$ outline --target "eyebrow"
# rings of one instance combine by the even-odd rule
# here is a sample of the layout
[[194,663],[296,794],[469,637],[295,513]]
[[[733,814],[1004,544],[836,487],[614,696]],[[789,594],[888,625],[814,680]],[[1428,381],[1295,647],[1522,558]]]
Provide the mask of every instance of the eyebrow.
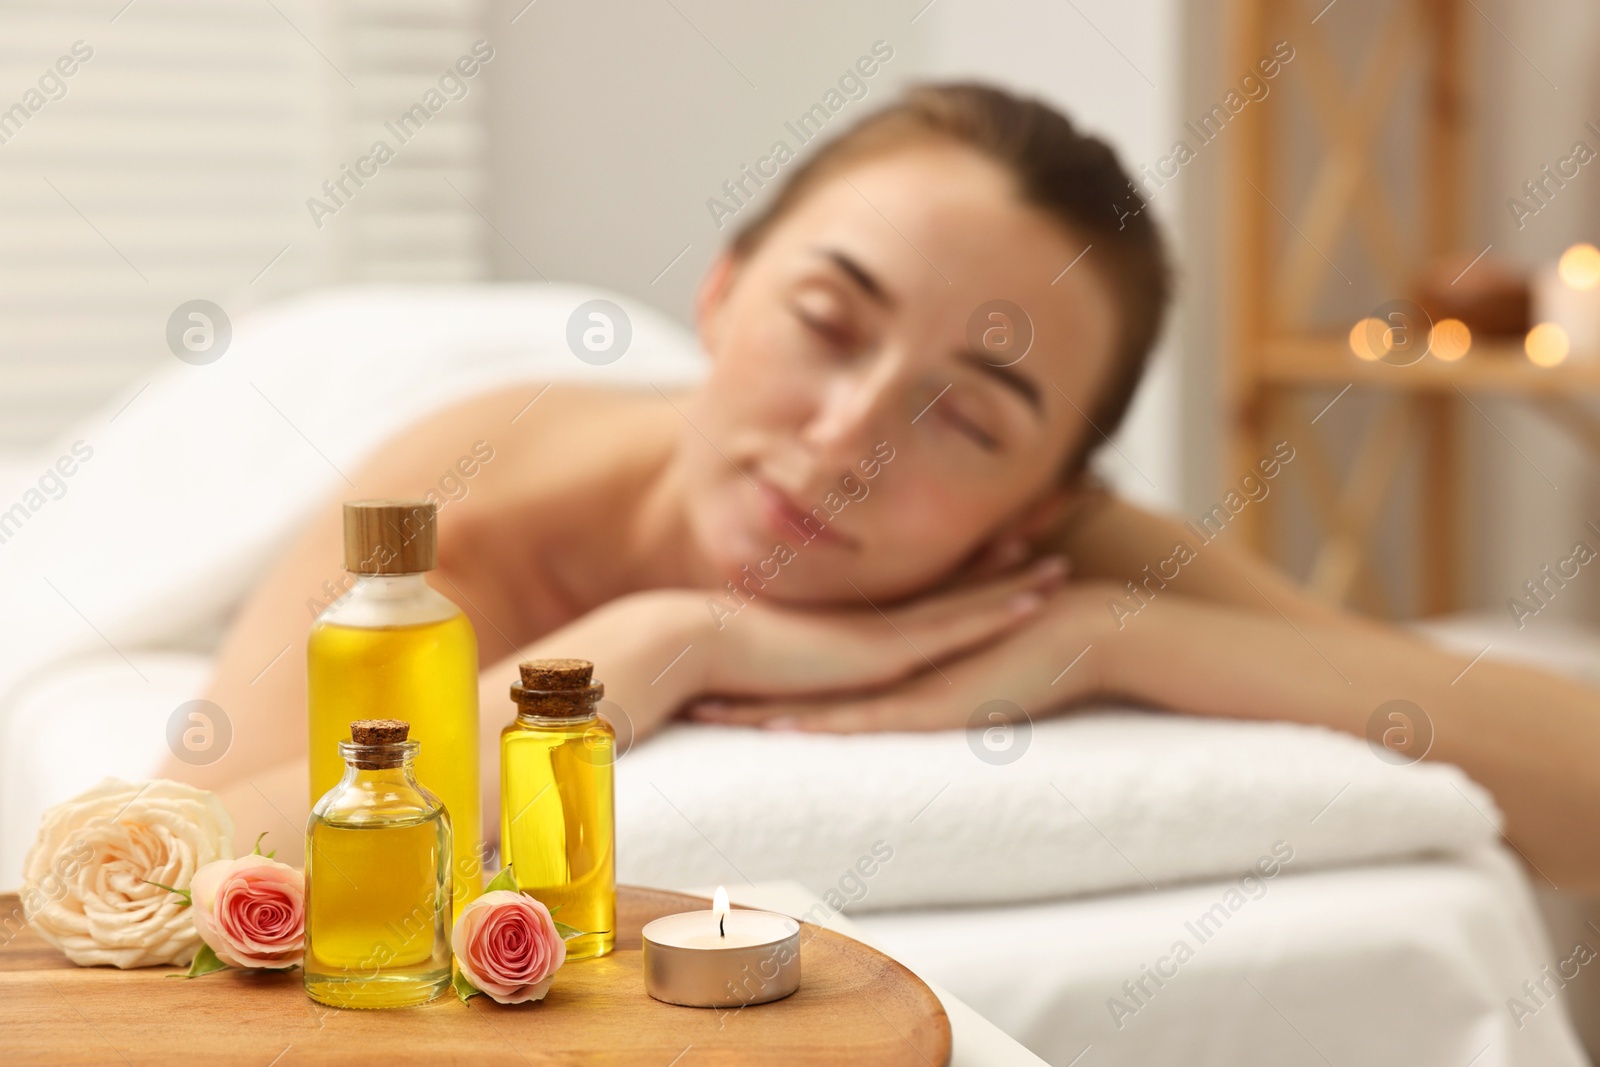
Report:
[[1016,393],[1029,404],[1036,414],[1042,417],[1044,413],[1041,390],[1031,378],[1016,371],[1010,366],[1004,366],[993,363],[982,353],[966,348],[957,354],[961,360],[987,374],[1003,385]]
[[855,260],[843,252],[833,249],[817,249],[816,251],[831,262],[847,275],[874,301],[885,306],[891,306],[893,302],[880,282]]

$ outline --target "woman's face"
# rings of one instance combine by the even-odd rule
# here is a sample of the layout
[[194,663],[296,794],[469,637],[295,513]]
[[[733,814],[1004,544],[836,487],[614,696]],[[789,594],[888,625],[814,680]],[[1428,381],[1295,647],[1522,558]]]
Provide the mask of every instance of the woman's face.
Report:
[[[1062,463],[1095,432],[1086,419],[1110,369],[1115,326],[1110,293],[1084,244],[1046,214],[1019,201],[1007,172],[969,149],[938,143],[909,147],[861,162],[815,186],[768,234],[746,261],[714,267],[701,294],[699,326],[713,369],[684,413],[689,515],[698,546],[722,577],[763,596],[806,602],[889,600],[928,588],[1002,537],[1022,533],[1059,504]],[[1032,346],[1020,348],[1031,323]]]

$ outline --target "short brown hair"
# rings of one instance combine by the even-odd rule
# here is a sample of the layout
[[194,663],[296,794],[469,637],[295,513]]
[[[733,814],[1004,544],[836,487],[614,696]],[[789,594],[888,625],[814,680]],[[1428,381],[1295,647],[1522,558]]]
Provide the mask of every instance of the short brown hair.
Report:
[[[790,176],[767,207],[735,236],[731,250],[740,259],[752,253],[777,221],[786,215],[817,183],[851,163],[922,138],[943,138],[973,149],[1004,167],[1016,180],[1024,201],[1047,212],[1093,248],[1093,261],[1113,291],[1117,307],[1117,342],[1110,378],[1087,412],[1096,429],[1110,436],[1124,418],[1162,326],[1172,285],[1163,238],[1112,148],[1098,138],[1080,132],[1065,115],[1037,99],[1025,98],[979,83],[944,83],[913,86],[900,100],[872,114],[823,147]],[[1096,435],[1069,462],[1068,475],[1081,474]]]

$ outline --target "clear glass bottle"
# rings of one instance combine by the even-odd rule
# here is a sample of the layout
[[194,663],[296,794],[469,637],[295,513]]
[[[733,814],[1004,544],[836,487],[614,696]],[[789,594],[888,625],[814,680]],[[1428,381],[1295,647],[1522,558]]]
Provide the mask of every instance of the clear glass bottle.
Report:
[[450,987],[452,976],[451,946],[452,898],[449,873],[452,839],[450,818],[440,800],[419,784],[413,770],[420,744],[407,738],[409,724],[396,720],[365,720],[350,724],[351,739],[336,745],[346,767],[343,777],[315,806],[308,823],[305,853],[306,939],[303,970],[305,990],[317,1002],[343,1008],[394,1008],[426,1003]]
[[615,943],[614,727],[596,709],[605,687],[592,679],[593,664],[582,659],[547,659],[520,664],[521,683],[510,689],[519,714],[501,734],[501,851],[519,889],[536,897],[564,924],[587,933],[567,941],[567,959],[597,957],[611,952]]
[[482,869],[481,801],[479,764],[478,654],[474,629],[456,604],[427,585],[425,573],[436,566],[436,508],[430,503],[376,500],[344,504],[344,564],[354,580],[349,592],[321,613],[311,631],[307,646],[310,800],[314,805],[345,773],[336,749],[350,720],[387,716],[410,722],[412,738],[423,744],[415,769],[422,784],[444,802],[454,827],[453,894],[457,911],[480,893]]

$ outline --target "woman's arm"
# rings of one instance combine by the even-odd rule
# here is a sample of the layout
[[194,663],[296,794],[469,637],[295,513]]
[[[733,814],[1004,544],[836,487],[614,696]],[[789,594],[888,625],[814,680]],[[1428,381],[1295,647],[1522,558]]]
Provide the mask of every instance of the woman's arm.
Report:
[[[1053,595],[1048,610],[1005,640],[894,687],[845,699],[697,704],[696,719],[821,732],[966,728],[975,709],[991,699],[1010,699],[1037,717],[1091,699],[1119,699],[1185,713],[1318,724],[1364,738],[1370,719],[1390,700],[1405,700],[1419,706],[1434,737],[1426,758],[1456,764],[1493,794],[1505,815],[1507,836],[1541,878],[1567,890],[1600,886],[1600,692],[1536,670],[1487,660],[1472,664],[1396,627],[1370,622],[1317,602],[1269,567],[1219,539],[1206,543],[1183,525],[1106,497],[1079,518],[1059,544],[1073,555],[1074,581]],[[1193,558],[1163,568],[1179,543],[1188,546]]]
[[1107,582],[1074,582],[1055,594],[1043,614],[1005,640],[896,686],[849,698],[699,704],[692,712],[699,720],[809,731],[845,732],[970,728],[975,709],[994,699],[1010,700],[1035,718],[1090,699],[1124,700],[1184,713],[1316,724],[1362,737],[1381,706],[1397,698],[1417,705],[1433,730],[1427,758],[1455,764],[1492,792],[1505,814],[1507,837],[1542,878],[1565,890],[1600,887],[1600,715],[1600,693],[1533,669],[1452,655],[1396,628],[1349,619],[1326,622],[1192,599],[1175,593],[1158,598],[1120,630],[1104,607],[1120,588]]
[[1257,611],[1336,624],[1352,621],[1351,615],[1316,599],[1242,545],[1242,532],[1233,527],[1200,527],[1137,506],[1099,490],[1083,500],[1058,533],[1047,541],[1047,550],[1061,553],[1072,561],[1074,578],[1107,581],[1115,588],[1106,600],[1107,615],[1130,626],[1143,604],[1172,594]]
[[[1138,593],[1118,596],[1116,640],[1107,642],[1104,683],[1112,693],[1143,703],[1184,712],[1315,723],[1365,737],[1369,721],[1388,700],[1407,700],[1421,708],[1434,737],[1427,758],[1458,765],[1493,794],[1505,814],[1506,834],[1542,878],[1567,889],[1600,887],[1600,700],[1600,692],[1538,670],[1486,659],[1465,670],[1469,662],[1400,629],[1371,622],[1317,601],[1252,555],[1232,547],[1237,533],[1226,528],[1211,542],[1204,531],[1108,497],[1090,507],[1065,540],[1079,574],[1136,582]],[[1180,542],[1194,555],[1162,589],[1159,565]]]
[[1562,889],[1588,890],[1600,883],[1600,692],[1536,670],[1486,659],[1473,664],[1394,627],[1349,620],[1331,624],[1175,597],[1157,602],[1106,646],[1103,682],[1110,693],[1146,704],[1191,713],[1319,724],[1366,737],[1369,720],[1390,700],[1404,700],[1418,705],[1433,733],[1427,758],[1455,764],[1492,793],[1505,814],[1505,834],[1541,878]]

